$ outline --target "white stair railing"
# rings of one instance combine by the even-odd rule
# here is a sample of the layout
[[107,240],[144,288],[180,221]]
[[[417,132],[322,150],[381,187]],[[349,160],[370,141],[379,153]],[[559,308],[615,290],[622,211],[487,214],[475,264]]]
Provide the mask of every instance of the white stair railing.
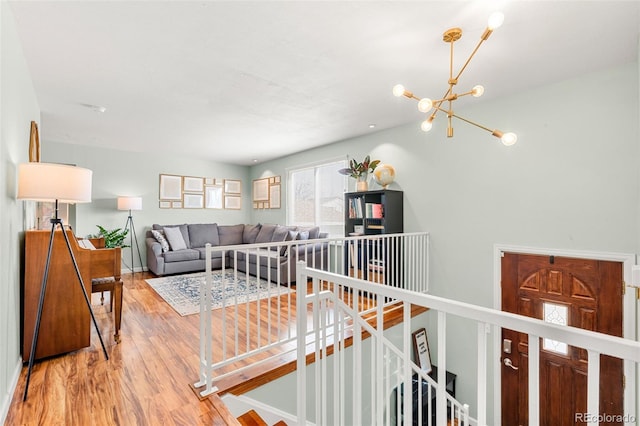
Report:
[[[206,279],[200,289],[200,343],[199,380],[194,384],[203,398],[218,390],[214,381],[295,350],[297,336],[295,324],[296,318],[295,294],[307,286],[296,286],[296,261],[303,261],[307,266],[338,274],[357,276],[383,285],[423,292],[428,290],[428,265],[429,235],[423,232],[413,233],[333,238],[258,244],[246,244],[231,246],[206,247]],[[254,284],[266,288],[255,300],[240,299],[241,289],[244,284]],[[211,296],[214,284],[228,289],[221,296],[222,309],[212,309]],[[214,282],[211,258],[226,260],[221,263]],[[369,298],[363,298],[365,310],[374,308],[372,304],[367,305]]]
[[[511,329],[528,335],[529,349],[529,407],[538,407],[529,411],[529,425],[535,426],[539,424],[539,338],[548,338],[584,349],[588,351],[587,412],[599,413],[599,355],[606,355],[634,362],[637,369],[640,362],[640,342],[576,328],[556,325],[539,320],[390,286],[382,286],[354,278],[310,268],[302,262],[298,262],[297,282],[312,280],[312,291],[305,295],[300,288],[297,297],[297,312],[312,310],[311,325],[304,315],[298,318],[297,333],[306,339],[298,339],[297,385],[297,405],[298,425],[307,423],[340,425],[351,424],[411,424],[416,420],[421,424],[432,425],[433,409],[436,415],[435,426],[446,426],[447,418],[456,420],[459,425],[471,424],[468,405],[463,405],[446,393],[446,322],[448,316],[452,315],[476,321],[478,330],[478,357],[477,380],[478,384],[477,419],[473,424],[485,426],[487,417],[486,385],[487,357],[487,329],[492,326]],[[411,360],[411,305],[424,307],[437,312],[438,348],[437,360],[438,376],[435,382],[421,372]],[[390,342],[384,335],[382,301],[395,301],[403,306],[403,338],[399,348]],[[426,397],[432,401],[432,386],[435,390],[435,408],[428,403],[426,412],[417,409],[418,419],[413,419],[413,409],[399,410],[395,407],[413,407],[412,393],[402,390],[415,380],[416,375],[429,384]],[[364,319],[360,301],[361,296],[372,300],[377,317],[374,324]],[[315,357],[313,368],[306,368],[306,354],[309,344],[313,346]],[[364,349],[363,331],[372,335],[366,341],[370,346]],[[422,392],[418,391],[418,407],[422,406]],[[593,417],[588,425],[596,425],[598,418]],[[352,338],[352,345],[347,348],[346,338]],[[349,300],[343,296],[347,293],[353,295]],[[309,407],[308,400],[317,402]]]

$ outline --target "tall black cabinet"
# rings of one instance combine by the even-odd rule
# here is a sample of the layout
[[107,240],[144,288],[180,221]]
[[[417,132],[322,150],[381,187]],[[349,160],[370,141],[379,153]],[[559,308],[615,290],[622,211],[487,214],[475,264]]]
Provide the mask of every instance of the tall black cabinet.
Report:
[[[367,191],[345,193],[345,236],[377,235],[403,233],[403,192],[395,190],[373,190]],[[349,241],[345,246],[345,256],[346,274],[378,282],[396,285],[401,282],[399,266],[402,258],[401,240],[392,238],[383,240]]]

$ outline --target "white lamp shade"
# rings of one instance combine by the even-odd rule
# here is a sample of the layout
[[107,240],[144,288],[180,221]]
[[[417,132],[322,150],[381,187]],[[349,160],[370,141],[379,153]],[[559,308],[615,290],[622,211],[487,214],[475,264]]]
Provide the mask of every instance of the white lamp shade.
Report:
[[117,197],[117,210],[142,210],[142,197]]
[[65,203],[86,203],[91,202],[92,180],[92,170],[68,165],[36,162],[18,164],[18,199],[38,201],[57,201]]

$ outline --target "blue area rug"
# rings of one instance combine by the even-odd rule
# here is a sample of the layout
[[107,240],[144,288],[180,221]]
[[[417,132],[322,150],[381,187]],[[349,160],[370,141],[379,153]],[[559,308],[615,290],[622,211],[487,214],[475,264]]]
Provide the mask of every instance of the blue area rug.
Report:
[[[225,270],[226,279],[222,280],[222,270],[212,272],[213,283],[212,290],[212,308],[216,309],[225,306],[231,306],[237,303],[244,303],[248,301],[254,301],[259,298],[265,298],[269,295],[273,296],[286,294],[290,292],[289,288],[262,279],[258,282],[257,278],[249,275],[249,281],[244,273],[238,272],[236,282],[232,270]],[[182,316],[198,313],[200,309],[199,302],[200,286],[205,280],[205,272],[156,278],[145,280],[166,302]]]

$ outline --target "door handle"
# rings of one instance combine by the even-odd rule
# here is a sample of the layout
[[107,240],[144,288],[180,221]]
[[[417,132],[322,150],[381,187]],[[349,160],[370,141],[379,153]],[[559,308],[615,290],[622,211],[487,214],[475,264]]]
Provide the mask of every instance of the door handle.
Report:
[[510,358],[504,358],[503,362],[505,363],[503,364],[513,369],[514,370],[519,370],[519,367],[514,366]]

